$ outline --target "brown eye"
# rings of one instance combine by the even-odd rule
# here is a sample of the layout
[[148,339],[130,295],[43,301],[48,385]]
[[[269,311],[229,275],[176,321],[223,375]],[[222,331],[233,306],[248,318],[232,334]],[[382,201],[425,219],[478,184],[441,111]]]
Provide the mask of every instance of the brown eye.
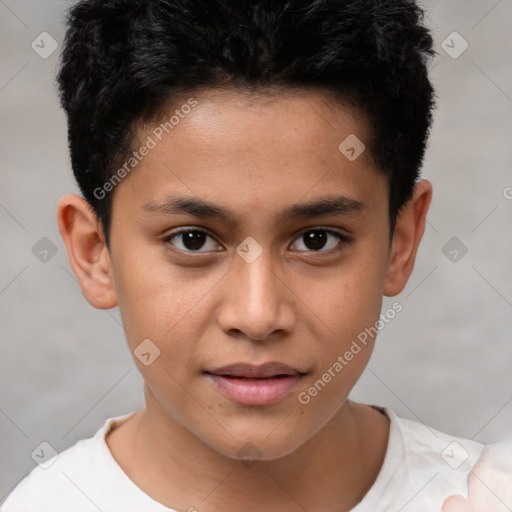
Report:
[[343,245],[339,242],[349,242],[350,238],[346,235],[340,232],[322,228],[317,228],[313,229],[310,229],[300,234],[297,240],[302,241],[298,248],[293,250],[302,251],[327,252],[337,248],[338,246]]
[[[185,252],[207,252],[211,250],[216,250],[219,246],[206,231],[194,228],[186,228],[178,231],[166,237],[164,241],[171,244],[179,250]],[[199,250],[204,247],[206,244],[206,251]],[[210,240],[209,245],[207,242]]]

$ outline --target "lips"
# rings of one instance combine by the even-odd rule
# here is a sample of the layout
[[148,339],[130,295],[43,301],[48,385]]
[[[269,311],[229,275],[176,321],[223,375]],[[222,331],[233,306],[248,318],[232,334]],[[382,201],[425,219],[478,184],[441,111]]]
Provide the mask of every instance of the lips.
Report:
[[229,399],[242,405],[255,406],[268,405],[279,401],[289,394],[305,374],[285,364],[272,362],[257,366],[243,363],[239,363],[210,370],[205,372],[210,381],[214,384],[216,389]]
[[263,379],[281,376],[290,376],[302,373],[282,363],[268,363],[258,366],[241,363],[235,364],[215,369],[207,372],[214,375],[230,377],[236,377],[252,379]]

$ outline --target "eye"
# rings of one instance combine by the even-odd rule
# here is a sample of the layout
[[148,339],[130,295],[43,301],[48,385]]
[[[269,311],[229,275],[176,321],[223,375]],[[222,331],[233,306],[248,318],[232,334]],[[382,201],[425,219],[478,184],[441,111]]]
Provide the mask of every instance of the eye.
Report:
[[[185,252],[207,252],[212,250],[216,250],[219,246],[207,232],[203,230],[195,228],[185,228],[187,229],[182,229],[171,234],[164,239],[164,242],[170,243],[179,250]],[[199,251],[199,249],[203,247],[208,238],[212,241],[205,251]],[[180,241],[179,245],[174,243],[174,239]]]
[[[315,228],[313,229],[309,229],[300,234],[297,240],[303,240],[302,244],[299,244],[299,248],[294,250],[301,251],[332,252],[341,249],[342,242],[348,243],[352,240],[350,236],[340,232],[324,228]],[[305,249],[301,248],[300,245],[305,246]],[[335,240],[339,241],[337,244]]]
[[[298,248],[291,249],[296,251],[317,252],[334,252],[341,249],[341,242],[347,243],[351,241],[351,237],[346,234],[326,228],[315,228],[302,232],[297,239],[301,241]],[[188,227],[177,231],[164,238],[164,242],[173,245],[178,251],[187,252],[206,253],[212,251],[216,251],[220,246],[209,233],[204,230],[192,227]]]

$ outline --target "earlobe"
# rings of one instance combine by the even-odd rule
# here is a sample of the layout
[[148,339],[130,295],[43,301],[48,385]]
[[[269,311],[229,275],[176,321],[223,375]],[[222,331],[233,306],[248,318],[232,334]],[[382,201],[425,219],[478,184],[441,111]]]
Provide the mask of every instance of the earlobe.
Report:
[[403,290],[413,270],[417,251],[425,229],[426,217],[432,197],[432,184],[426,180],[421,180],[416,185],[412,197],[402,209],[397,219],[394,237],[390,253],[390,257],[384,291],[385,296],[395,296]]
[[115,292],[110,261],[110,256],[105,243],[101,225],[89,204],[82,198],[75,194],[70,194],[61,198],[58,204],[57,215],[59,229],[66,247],[71,267],[80,285],[83,296],[94,307],[100,309],[109,309],[117,306],[117,298]]

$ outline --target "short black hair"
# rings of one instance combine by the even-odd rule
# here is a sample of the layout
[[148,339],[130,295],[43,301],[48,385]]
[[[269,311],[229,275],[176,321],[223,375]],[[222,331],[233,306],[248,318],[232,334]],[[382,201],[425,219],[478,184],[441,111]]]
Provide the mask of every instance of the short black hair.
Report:
[[58,76],[61,103],[67,115],[69,145],[73,172],[83,195],[101,221],[108,247],[112,198],[111,192],[102,197],[96,192],[111,178],[117,167],[131,155],[138,126],[152,119],[184,93],[203,88],[225,87],[242,90],[263,91],[267,88],[287,89],[314,87],[352,104],[368,118],[371,131],[370,140],[365,142],[377,168],[386,175],[389,185],[389,214],[392,233],[400,210],[410,197],[421,168],[434,108],[434,91],[428,77],[428,60],[434,53],[431,34],[423,24],[424,13],[414,0],[82,0],[70,9]]

